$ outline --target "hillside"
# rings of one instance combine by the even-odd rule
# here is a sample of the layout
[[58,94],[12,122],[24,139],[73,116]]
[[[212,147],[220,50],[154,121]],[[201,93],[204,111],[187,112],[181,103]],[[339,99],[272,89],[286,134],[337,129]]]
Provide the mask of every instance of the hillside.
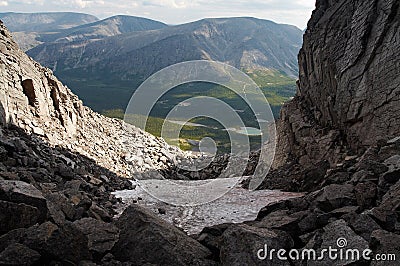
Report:
[[0,18],[4,24],[8,26],[9,30],[13,32],[48,32],[61,30],[74,27],[81,25],[95,22],[99,20],[97,17],[90,15],[81,13],[65,12],[57,12],[35,13],[20,13],[9,12],[5,13],[0,13]]
[[66,29],[98,21],[98,19],[94,16],[86,14],[69,12],[58,12],[36,13],[20,13],[9,12],[5,13],[0,13],[0,18],[9,28],[13,33],[15,39],[24,51],[28,50],[44,42],[43,38],[63,30]]
[[53,42],[60,42],[64,43],[82,41],[96,40],[125,33],[128,33],[140,31],[154,30],[167,27],[167,25],[163,23],[149,19],[131,16],[125,16],[120,15],[111,17],[102,20],[87,24],[62,30],[58,33],[54,34],[48,34],[40,38],[44,43]]

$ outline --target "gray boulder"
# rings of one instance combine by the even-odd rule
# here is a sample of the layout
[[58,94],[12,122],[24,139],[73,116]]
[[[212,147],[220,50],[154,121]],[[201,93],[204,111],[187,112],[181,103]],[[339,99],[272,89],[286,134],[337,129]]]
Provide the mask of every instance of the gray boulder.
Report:
[[156,215],[145,209],[136,205],[130,205],[123,213],[116,223],[117,226],[120,230],[120,236],[118,241],[115,245],[112,252],[117,260],[124,261],[129,261],[136,265],[142,265],[146,263],[168,265],[187,265],[192,263],[197,260],[201,260],[211,256],[211,252],[194,239],[188,236],[183,232],[167,222],[160,219]]
[[4,201],[0,201],[0,235],[14,229],[19,228],[29,227],[39,222],[44,222],[40,220],[40,214],[39,210],[35,207],[21,203],[16,203]]
[[398,266],[398,260],[400,257],[400,236],[396,234],[391,233],[384,230],[377,230],[372,233],[371,237],[370,244],[374,253],[374,254],[378,254],[388,256],[395,255],[395,260],[391,260],[381,261],[373,261],[370,265],[376,266],[380,265],[385,266]]
[[24,245],[17,243],[11,243],[5,250],[0,253],[0,265],[7,265],[24,266],[35,265],[36,261],[37,263],[41,256],[37,251],[31,249]]
[[113,248],[114,244],[118,241],[119,231],[117,227],[109,223],[106,223],[102,221],[91,218],[85,218],[75,221],[73,224],[82,232],[87,236],[88,240],[88,246],[94,257],[102,256],[109,252]]
[[46,200],[43,196],[41,192],[32,185],[22,181],[6,180],[0,180],[0,200],[9,201],[17,203],[22,203],[36,207],[40,212],[40,220],[45,220],[47,213],[47,207]]
[[284,249],[286,250],[292,248],[294,244],[292,238],[286,233],[282,231],[263,228],[258,228],[242,224],[240,225],[233,225],[226,229],[222,236],[222,240],[220,252],[220,259],[223,265],[291,265],[286,261],[280,260],[276,257],[276,253],[270,259],[268,250],[275,249]]

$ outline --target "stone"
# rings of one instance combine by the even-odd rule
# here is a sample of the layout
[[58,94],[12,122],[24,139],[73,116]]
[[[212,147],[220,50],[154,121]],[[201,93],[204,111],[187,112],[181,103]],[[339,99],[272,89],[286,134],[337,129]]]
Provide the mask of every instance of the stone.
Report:
[[205,259],[211,255],[210,251],[195,240],[188,236],[180,230],[168,223],[162,220],[149,211],[136,205],[130,205],[123,213],[116,223],[120,231],[120,236],[118,241],[115,245],[112,252],[117,260],[124,261],[135,261],[136,264],[151,263],[155,264],[161,261],[167,265],[186,265],[191,263],[196,259]]
[[89,249],[92,253],[94,258],[98,257],[99,258],[111,251],[115,244],[118,240],[119,232],[118,228],[112,224],[101,221],[91,218],[85,218],[78,220],[73,223],[77,228],[87,236],[88,240],[88,245]]
[[360,207],[358,206],[344,206],[346,207],[339,208],[334,210],[328,213],[331,215],[338,218],[342,217],[344,215],[352,213],[358,213],[360,209]]
[[[321,252],[322,249],[326,249],[330,247],[337,249],[343,248],[344,249],[356,249],[361,252],[364,250],[369,248],[368,242],[363,238],[357,235],[347,224],[344,220],[337,220],[325,226],[319,236],[320,240],[316,241],[315,236],[306,246],[306,248],[318,248],[318,252]],[[355,263],[361,263],[362,260],[361,255],[359,261],[355,258],[348,258],[348,260],[340,260],[340,258],[334,260],[330,260],[327,255],[323,260],[318,261],[310,261],[308,265],[351,265]]]
[[65,195],[56,192],[48,195],[46,197],[49,214],[52,218],[55,223],[59,225],[63,224],[64,223],[66,219],[71,221],[74,217],[76,212],[75,209],[72,204]]
[[38,262],[41,256],[39,253],[34,250],[31,249],[24,245],[17,243],[12,243],[4,250],[0,253],[0,265],[17,265],[24,266],[35,265],[36,262]]
[[[387,265],[392,266],[398,265],[397,261],[400,256],[400,236],[389,232],[384,230],[374,230],[371,235],[370,244],[371,248],[375,254],[381,254],[388,255],[392,256],[391,261],[387,256],[387,261],[373,261],[370,265]],[[394,259],[393,254],[395,257]]]
[[394,171],[392,170],[400,169],[400,155],[395,155],[385,160],[384,163],[389,169],[389,171]]
[[367,214],[361,213],[363,214],[350,213],[343,216],[342,217],[354,231],[354,232],[362,237],[367,241],[369,242],[370,241],[370,237],[373,231],[381,229],[379,225]]
[[378,176],[371,172],[365,170],[361,170],[353,174],[351,181],[352,184],[356,184],[362,182],[369,182],[378,183]]
[[36,207],[40,211],[40,215],[39,219],[44,220],[47,215],[47,205],[46,200],[43,196],[41,192],[32,185],[22,181],[0,180],[0,200],[9,201],[17,203],[24,203]]
[[0,162],[1,162],[5,161],[8,157],[8,151],[2,146],[0,146]]
[[91,259],[91,257],[88,248],[88,240],[76,227],[71,224],[66,223],[61,228],[50,222],[47,222],[40,225],[34,226],[27,229],[26,234],[23,239],[19,239],[22,243],[30,248],[35,250],[42,254],[53,257],[57,260],[62,261],[68,261],[76,263],[82,260]]
[[301,219],[305,217],[308,213],[306,212],[298,213],[289,215],[288,212],[283,210],[284,211],[277,211],[270,214],[264,217],[261,221],[254,224],[252,225],[255,227],[273,229],[279,230],[287,232],[294,234],[299,230],[298,225]]
[[204,228],[199,234],[197,238],[196,238],[200,243],[206,247],[213,253],[213,257],[212,257],[215,261],[219,261],[220,255],[220,246],[222,239],[222,235],[224,232],[231,224],[221,224],[213,226]]
[[375,206],[376,201],[377,197],[377,185],[371,182],[366,182],[364,183],[360,183],[355,186],[354,189],[355,196],[357,201],[357,205],[361,207],[363,209],[369,209]]
[[316,197],[314,204],[320,209],[324,211],[329,211],[343,207],[351,205],[356,205],[356,199],[354,193],[354,186],[349,184],[341,185],[333,184],[323,188]]
[[16,203],[4,201],[0,201],[0,235],[14,229],[19,228],[29,227],[39,222],[44,222],[40,218],[40,214],[39,210],[35,207],[22,203]]
[[289,262],[280,260],[275,256],[271,261],[270,259],[262,260],[258,258],[258,252],[261,256],[265,256],[265,252],[259,252],[260,249],[265,249],[266,244],[269,249],[285,249],[287,250],[293,247],[294,243],[291,237],[285,232],[263,228],[258,228],[242,224],[240,225],[232,225],[225,230],[222,236],[222,239],[220,251],[220,258],[222,265],[290,265]]
[[50,222],[45,222],[45,223],[27,228],[13,230],[5,234],[0,237],[0,251],[5,250],[10,245],[14,243],[19,243],[41,254],[46,260],[52,260],[67,263],[77,263],[82,260],[90,260],[91,256],[88,247],[88,241],[86,237],[83,233],[70,223],[66,223],[60,227]]

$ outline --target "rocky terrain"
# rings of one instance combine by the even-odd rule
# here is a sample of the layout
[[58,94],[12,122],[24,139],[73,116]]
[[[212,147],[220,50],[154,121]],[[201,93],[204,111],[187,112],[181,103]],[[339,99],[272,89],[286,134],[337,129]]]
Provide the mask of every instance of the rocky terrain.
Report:
[[[0,22],[0,60],[1,64],[0,89],[0,116],[1,120],[0,143],[0,240],[0,265],[52,265],[56,264],[79,265],[121,265],[121,262],[132,261],[127,265],[142,265],[144,261],[163,261],[168,264],[182,265],[195,263],[212,265],[213,261],[207,262],[211,252],[195,240],[173,226],[161,220],[148,211],[136,206],[129,207],[118,220],[114,221],[118,200],[110,193],[117,190],[134,189],[133,184],[125,178],[134,172],[144,172],[151,176],[151,171],[168,167],[172,163],[166,156],[187,156],[175,148],[168,146],[165,142],[120,121],[106,118],[93,112],[54,77],[50,70],[42,67],[23,53],[12,39],[8,30]],[[148,253],[148,248],[163,250],[158,258]],[[141,248],[136,248],[140,242]]]
[[[0,265],[52,265],[56,264],[111,265],[397,265],[400,257],[400,139],[398,102],[400,95],[398,58],[400,45],[400,6],[397,0],[318,0],[304,37],[304,44],[299,56],[300,77],[298,94],[282,111],[282,118],[278,125],[278,151],[274,167],[261,187],[307,192],[304,196],[275,202],[261,209],[256,220],[237,224],[227,223],[204,228],[199,234],[190,236],[137,204],[127,207],[118,219],[113,219],[118,201],[111,192],[116,190],[131,189],[133,184],[122,178],[144,158],[147,166],[132,171],[142,171],[150,167],[167,170],[171,165],[158,155],[160,151],[185,156],[157,139],[134,128],[124,132],[122,140],[132,144],[124,146],[117,141],[118,129],[127,126],[122,123],[96,114],[86,107],[46,69],[35,63],[20,51],[2,24],[0,31],[0,79],[2,131],[0,146],[0,209]],[[275,255],[272,259],[260,260],[257,255],[266,244],[271,249],[298,250],[313,249],[319,252],[331,246],[361,251],[370,248],[374,254],[394,254],[398,261],[367,260],[363,258],[313,260],[310,254],[304,258],[281,260]]]

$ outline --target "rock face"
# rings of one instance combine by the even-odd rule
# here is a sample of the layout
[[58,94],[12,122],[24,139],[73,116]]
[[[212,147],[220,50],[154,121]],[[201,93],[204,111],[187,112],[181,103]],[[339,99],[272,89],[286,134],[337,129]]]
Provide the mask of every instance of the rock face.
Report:
[[364,151],[368,146],[376,144],[380,139],[388,140],[399,135],[400,127],[398,120],[400,116],[400,74],[399,61],[400,57],[399,26],[400,16],[399,3],[395,0],[337,1],[319,0],[304,36],[304,43],[299,55],[300,78],[299,83],[299,92],[295,99],[286,105],[282,111],[282,119],[278,127],[279,142],[275,167],[281,166],[288,160],[295,160],[304,165],[309,165],[326,158],[332,165],[343,159],[348,151],[356,154]]

